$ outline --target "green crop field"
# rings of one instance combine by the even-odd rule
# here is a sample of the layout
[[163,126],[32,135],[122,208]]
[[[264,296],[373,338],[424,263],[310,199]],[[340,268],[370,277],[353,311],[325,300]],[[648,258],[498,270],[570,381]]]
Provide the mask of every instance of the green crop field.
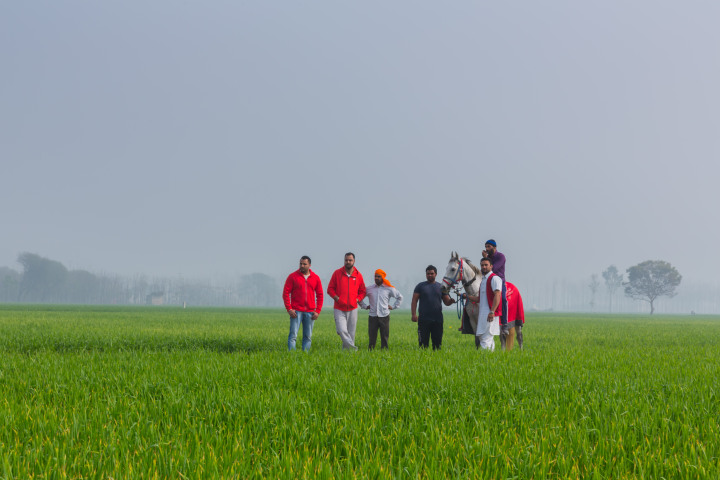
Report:
[[316,323],[311,353],[286,351],[288,321],[282,310],[79,307],[0,305],[0,479],[54,478],[190,478],[518,478],[647,479],[720,478],[720,318],[529,314],[524,352],[477,352],[470,337],[458,334],[455,312],[447,311],[443,351],[418,350],[415,329],[406,310],[392,313],[390,351],[367,351],[367,317],[361,314],[357,332],[358,353],[343,352],[327,309]]

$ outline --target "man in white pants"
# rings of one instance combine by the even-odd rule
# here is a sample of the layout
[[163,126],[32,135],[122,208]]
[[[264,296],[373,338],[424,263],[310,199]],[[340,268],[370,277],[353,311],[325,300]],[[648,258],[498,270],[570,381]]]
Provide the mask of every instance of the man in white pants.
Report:
[[354,266],[356,256],[351,252],[347,252],[344,258],[344,266],[334,272],[329,283],[327,292],[334,301],[334,315],[336,330],[342,341],[343,349],[348,350],[358,350],[354,342],[356,329],[358,303],[366,296],[366,289],[362,275]]
[[483,275],[478,296],[468,296],[468,300],[479,303],[479,314],[477,324],[476,336],[480,339],[480,347],[487,350],[494,351],[495,346],[494,337],[500,334],[500,317],[502,314],[502,288],[503,282],[501,278],[492,272],[492,262],[487,258],[483,258],[480,264],[480,270]]

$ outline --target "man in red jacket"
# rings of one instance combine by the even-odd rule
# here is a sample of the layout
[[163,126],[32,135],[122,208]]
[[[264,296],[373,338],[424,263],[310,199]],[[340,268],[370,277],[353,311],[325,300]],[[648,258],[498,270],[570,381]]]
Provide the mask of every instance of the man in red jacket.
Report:
[[342,338],[343,349],[358,350],[354,343],[357,321],[358,302],[366,296],[366,290],[363,278],[359,271],[354,267],[355,255],[351,252],[347,252],[344,258],[344,266],[334,272],[329,283],[327,293],[334,299],[334,316],[337,334]]
[[311,344],[311,339],[313,326],[321,311],[324,297],[320,277],[310,270],[311,260],[307,255],[300,258],[299,269],[288,276],[283,289],[283,301],[290,317],[290,330],[288,338],[288,350],[294,350],[296,345],[296,339],[300,323],[303,325],[303,336],[302,347],[303,351],[309,351]]

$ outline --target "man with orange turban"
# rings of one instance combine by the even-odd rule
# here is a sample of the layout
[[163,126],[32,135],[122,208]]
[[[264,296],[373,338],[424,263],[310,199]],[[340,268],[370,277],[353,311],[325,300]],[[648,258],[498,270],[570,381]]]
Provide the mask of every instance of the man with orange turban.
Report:
[[[371,350],[375,348],[378,330],[380,331],[381,339],[381,349],[387,349],[388,345],[389,333],[390,311],[398,308],[404,298],[397,289],[386,279],[386,274],[383,270],[379,269],[375,271],[374,280],[374,284],[366,287],[366,298],[369,300],[367,306],[364,299],[360,303],[360,307],[369,310],[369,317],[368,329],[369,337],[369,349]],[[390,298],[395,298],[394,306],[390,305]]]

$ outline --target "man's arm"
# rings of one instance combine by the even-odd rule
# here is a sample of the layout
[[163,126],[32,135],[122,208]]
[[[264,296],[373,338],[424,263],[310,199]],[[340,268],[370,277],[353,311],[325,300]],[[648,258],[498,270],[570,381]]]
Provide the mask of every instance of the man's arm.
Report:
[[394,306],[390,307],[389,305],[389,309],[392,310],[397,309],[401,304],[403,300],[403,296],[402,295],[398,290],[393,288],[391,291],[392,297],[393,295],[396,299]]
[[336,291],[337,287],[337,276],[335,272],[331,275],[331,279],[328,285],[327,293],[331,298],[336,299],[338,296]]
[[496,311],[500,304],[502,295],[500,290],[495,290],[493,293],[493,300],[491,308],[491,310],[488,315],[487,319],[488,323],[492,322],[494,319],[494,312]]
[[297,314],[291,307],[291,295],[292,285],[291,274],[286,280],[283,290],[282,298],[286,309],[291,318],[296,318]]
[[449,294],[443,294],[442,299],[443,303],[447,306],[449,306],[457,302],[448,295]]
[[362,301],[365,298],[366,294],[366,287],[364,283],[364,280],[361,274],[358,271],[358,279],[359,283],[358,292],[358,299],[357,297],[358,302]]
[[413,295],[411,303],[411,308],[412,322],[417,322],[418,318],[416,313],[417,309],[417,304],[420,296],[419,293],[413,293]]
[[[371,302],[369,292],[362,300],[358,301],[358,304],[361,309],[365,309],[369,310],[370,308],[369,302]],[[368,303],[365,302],[366,298],[368,302]],[[366,288],[366,293],[367,291],[367,286]]]

